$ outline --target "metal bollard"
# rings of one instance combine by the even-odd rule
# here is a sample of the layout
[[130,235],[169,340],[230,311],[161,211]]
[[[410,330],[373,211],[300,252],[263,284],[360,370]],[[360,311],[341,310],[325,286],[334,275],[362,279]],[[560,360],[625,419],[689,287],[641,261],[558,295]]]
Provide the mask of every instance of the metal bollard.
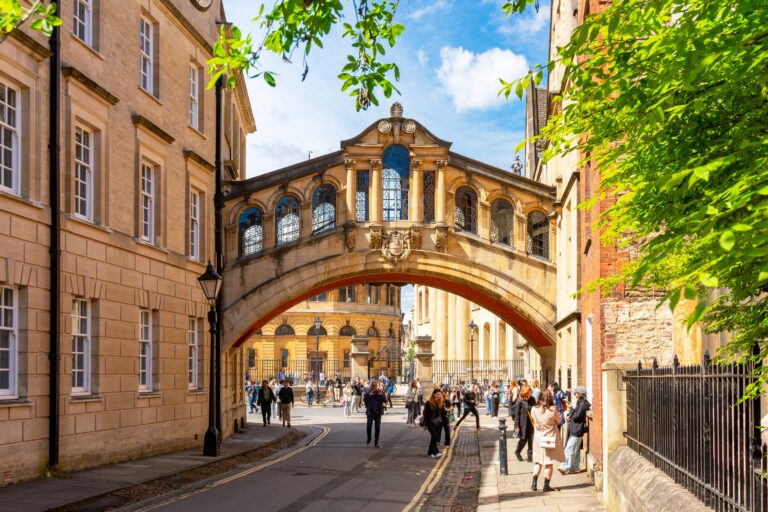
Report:
[[507,427],[505,418],[499,418],[499,454],[500,474],[504,475],[508,475],[507,456],[507,450],[506,433]]

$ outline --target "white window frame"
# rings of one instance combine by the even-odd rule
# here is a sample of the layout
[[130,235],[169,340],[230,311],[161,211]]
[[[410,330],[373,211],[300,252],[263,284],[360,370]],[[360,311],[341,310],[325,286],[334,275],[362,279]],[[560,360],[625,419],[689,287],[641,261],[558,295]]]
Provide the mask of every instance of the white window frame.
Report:
[[190,316],[187,335],[188,347],[188,389],[199,389],[199,383],[198,376],[199,364],[198,358],[199,356],[199,342],[198,319]]
[[[75,146],[74,199],[74,214],[79,217],[92,222],[93,220],[93,186],[94,136],[93,132],[76,125],[75,132]],[[85,197],[80,197],[80,188],[81,182],[84,186]],[[84,203],[85,212],[80,210],[80,203]]]
[[[72,305],[72,386],[71,391],[72,395],[77,395],[90,394],[91,390],[91,322],[90,316],[91,308],[88,300],[83,298],[74,298]],[[82,374],[82,382],[80,386],[76,384],[76,374]],[[82,367],[78,366],[77,359],[78,355],[82,356]],[[82,347],[77,346],[78,338],[82,343]]]
[[189,240],[190,244],[189,249],[191,257],[196,260],[200,260],[200,207],[201,203],[200,198],[200,192],[196,190],[192,189],[190,193],[190,227]]
[[139,322],[139,392],[149,392],[153,391],[153,333],[152,311],[148,309],[140,309]]
[[200,92],[199,88],[200,78],[200,70],[194,63],[190,63],[189,86],[189,108],[188,117],[189,125],[196,130],[200,131],[199,108],[199,98]]
[[[21,129],[20,90],[0,80],[0,90],[2,94],[2,100],[0,100],[0,190],[16,195],[19,193],[20,173],[20,139],[19,135]],[[11,153],[11,159],[10,163],[4,161],[5,153],[8,149]],[[4,175],[10,171],[10,183],[6,183]],[[13,123],[8,123],[9,113],[13,114]],[[10,146],[4,143],[10,132]],[[12,92],[13,100],[8,99]]]
[[140,21],[140,32],[139,36],[140,48],[140,75],[139,86],[150,94],[155,95],[154,86],[154,64],[153,51],[154,42],[153,40],[155,27],[153,23],[143,16]]
[[[89,46],[93,46],[93,17],[92,0],[75,0],[73,12],[73,32],[76,37]],[[82,6],[84,10],[84,19],[79,18],[79,8]],[[80,27],[82,27],[82,34],[80,28]]]
[[154,244],[155,234],[155,181],[156,173],[155,168],[151,165],[146,163],[142,163],[140,177],[140,212],[139,233],[140,239]]
[[17,329],[18,321],[18,294],[15,288],[0,286],[0,331],[4,331],[9,333],[9,343],[7,349],[1,349],[8,351],[8,367],[3,369],[9,373],[8,388],[0,388],[0,399],[11,399],[18,398],[18,334]]

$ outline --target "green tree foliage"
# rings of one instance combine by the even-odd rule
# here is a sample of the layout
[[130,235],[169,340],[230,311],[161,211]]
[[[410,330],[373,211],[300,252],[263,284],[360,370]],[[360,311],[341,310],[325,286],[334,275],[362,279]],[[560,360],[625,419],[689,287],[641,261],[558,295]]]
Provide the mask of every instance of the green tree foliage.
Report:
[[[261,76],[271,87],[276,84],[275,73],[262,69],[259,60],[265,49],[281,56],[284,61],[292,61],[297,50],[301,55],[305,78],[309,70],[307,59],[313,47],[322,48],[324,39],[330,35],[334,26],[341,25],[343,39],[349,41],[351,52],[338,77],[342,82],[341,91],[347,91],[354,98],[356,110],[365,109],[371,104],[378,105],[377,91],[379,88],[387,99],[396,88],[390,79],[399,80],[399,70],[396,64],[381,61],[386,52],[385,45],[392,48],[405,29],[404,25],[393,22],[400,0],[354,0],[346,2],[339,0],[279,0],[268,13],[262,4],[254,21],[259,21],[264,34],[258,43],[254,43],[252,35],[244,35],[238,27],[222,30],[220,38],[214,47],[214,57],[208,61],[212,78],[209,87],[222,75],[226,73],[229,86],[233,84],[241,71],[252,77]],[[354,12],[355,23],[344,21],[345,5]]]
[[32,19],[31,28],[42,32],[45,36],[50,37],[54,27],[61,25],[62,21],[55,15],[56,3],[47,3],[39,0],[32,3],[30,7],[26,8],[21,5],[20,0],[0,0],[0,43],[12,32],[28,20]]
[[[567,67],[562,112],[554,116],[539,136],[550,142],[544,158],[570,151],[579,151],[601,170],[601,188],[593,201],[607,198],[615,202],[601,216],[600,223],[605,241],[641,244],[640,256],[624,269],[622,277],[633,285],[650,285],[668,290],[665,300],[673,309],[683,297],[698,303],[688,318],[688,326],[701,322],[711,331],[734,333],[719,355],[723,358],[740,362],[765,360],[768,355],[768,3],[756,0],[739,0],[718,3],[707,0],[624,0],[591,17],[575,30],[568,45],[558,48],[558,57]],[[538,82],[545,67],[539,66],[521,80],[503,83],[502,94],[520,96],[531,80]],[[744,398],[756,398],[768,383],[768,365],[756,369],[758,380]],[[751,356],[753,348],[759,347],[759,355]]]

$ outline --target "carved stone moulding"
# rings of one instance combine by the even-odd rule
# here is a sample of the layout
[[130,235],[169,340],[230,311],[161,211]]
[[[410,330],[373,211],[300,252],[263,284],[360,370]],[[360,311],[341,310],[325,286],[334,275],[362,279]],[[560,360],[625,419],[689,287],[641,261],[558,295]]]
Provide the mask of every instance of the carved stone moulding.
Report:
[[381,133],[389,133],[391,130],[392,126],[389,120],[381,120],[378,124],[378,131]]
[[448,230],[448,226],[437,226],[435,231],[436,235],[435,244],[437,252],[445,252],[447,248]]
[[423,228],[414,226],[410,228],[410,241],[412,249],[421,249],[422,245],[422,238],[423,234],[422,229]]
[[394,230],[387,232],[382,232],[382,254],[385,260],[391,264],[396,264],[406,258],[410,254],[411,246],[411,233],[406,231]]
[[370,238],[369,241],[370,249],[374,250],[381,249],[382,245],[382,230],[381,226],[370,226],[369,231]]

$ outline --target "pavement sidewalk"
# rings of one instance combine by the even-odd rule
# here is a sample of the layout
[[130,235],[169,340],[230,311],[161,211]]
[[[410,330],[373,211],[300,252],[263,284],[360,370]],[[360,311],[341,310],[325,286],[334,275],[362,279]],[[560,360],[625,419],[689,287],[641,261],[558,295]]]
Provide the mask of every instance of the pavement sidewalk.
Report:
[[50,478],[45,478],[0,488],[0,512],[35,512],[49,510],[106,494],[121,489],[221,461],[241,454],[271,443],[287,435],[291,430],[276,425],[266,428],[257,423],[248,423],[246,428],[224,440],[218,457],[207,457],[202,455],[202,446],[194,449],[102,466],[97,468],[73,472]]
[[543,469],[538,484],[539,491],[530,491],[532,468],[532,464],[527,462],[518,462],[514,455],[517,439],[510,439],[511,421],[508,425],[507,454],[508,462],[508,475],[499,475],[499,442],[498,419],[481,414],[480,444],[481,448],[481,480],[477,512],[492,512],[512,510],[519,512],[601,512],[606,510],[585,472],[574,475],[561,475],[555,468],[551,485],[559,490],[544,493],[540,490],[543,485]]

